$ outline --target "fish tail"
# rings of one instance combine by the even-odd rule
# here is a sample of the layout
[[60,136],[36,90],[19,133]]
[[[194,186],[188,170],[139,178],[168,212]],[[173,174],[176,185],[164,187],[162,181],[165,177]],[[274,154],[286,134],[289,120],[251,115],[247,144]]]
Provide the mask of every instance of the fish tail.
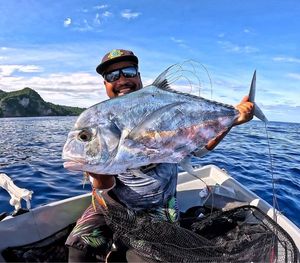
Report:
[[255,116],[259,119],[266,123],[268,121],[266,117],[262,111],[259,107],[255,102],[256,83],[256,71],[255,69],[253,76],[250,88],[249,95],[249,101],[253,103],[254,105],[254,116]]

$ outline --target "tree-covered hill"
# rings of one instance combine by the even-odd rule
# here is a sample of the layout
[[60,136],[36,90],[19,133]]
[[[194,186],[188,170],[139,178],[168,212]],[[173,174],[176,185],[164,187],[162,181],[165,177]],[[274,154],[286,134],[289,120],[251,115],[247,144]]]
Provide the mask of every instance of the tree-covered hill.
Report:
[[45,102],[42,98],[37,92],[27,87],[21,90],[10,92],[6,92],[0,89],[0,117],[23,117],[46,116],[75,116],[80,114],[85,108],[72,107],[68,106],[57,105],[49,102]]

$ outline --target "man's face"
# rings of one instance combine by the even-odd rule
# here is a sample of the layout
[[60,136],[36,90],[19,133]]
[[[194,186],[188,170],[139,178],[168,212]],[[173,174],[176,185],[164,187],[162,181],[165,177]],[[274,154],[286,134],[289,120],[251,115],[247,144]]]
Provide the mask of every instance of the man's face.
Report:
[[[109,98],[113,98],[119,96],[138,90],[142,88],[142,84],[139,72],[138,74],[134,77],[127,78],[122,75],[124,74],[120,74],[120,78],[112,82],[108,82],[107,80],[104,80],[104,86],[105,84],[107,94]],[[134,66],[133,62],[129,62],[123,61],[124,62],[120,62],[110,65],[105,71],[105,73],[107,73],[120,69]]]

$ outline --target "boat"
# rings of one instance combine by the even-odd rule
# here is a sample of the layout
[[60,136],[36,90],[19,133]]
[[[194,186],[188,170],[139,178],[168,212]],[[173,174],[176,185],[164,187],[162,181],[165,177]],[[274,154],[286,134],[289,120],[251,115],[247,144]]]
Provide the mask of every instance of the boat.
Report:
[[[272,251],[267,250],[267,256],[263,256],[264,259],[271,257],[268,261],[273,262],[299,262],[300,238],[300,231],[297,226],[281,213],[233,178],[224,170],[214,165],[207,165],[196,169],[194,174],[183,172],[179,174],[177,187],[178,193],[178,205],[182,214],[183,223],[189,224],[191,217],[210,226],[206,232],[217,229],[216,224],[226,217],[231,224],[233,219],[228,216],[229,211],[236,218],[238,213],[239,219],[244,223],[237,226],[239,230],[248,221],[252,221],[248,224],[257,226],[259,224],[266,228],[264,237],[269,230],[273,238]],[[37,207],[17,216],[6,216],[0,223],[0,262],[19,261],[60,261],[57,257],[60,252],[65,258],[66,248],[62,248],[66,237],[76,221],[91,202],[91,194],[85,194]],[[36,255],[35,251],[43,249],[42,258],[34,258]],[[247,247],[247,251],[254,255],[259,254]],[[224,262],[224,260],[214,258],[214,262]],[[241,262],[246,262],[249,260],[242,257]],[[25,254],[29,256],[29,260],[23,258]],[[57,249],[57,243],[62,244]],[[261,259],[251,261],[266,261]],[[220,220],[211,220],[218,217]],[[238,245],[244,246],[245,242]],[[55,243],[56,248],[51,247]],[[47,253],[48,259],[44,258]],[[187,258],[186,262],[191,262]],[[241,210],[243,215],[241,219]]]

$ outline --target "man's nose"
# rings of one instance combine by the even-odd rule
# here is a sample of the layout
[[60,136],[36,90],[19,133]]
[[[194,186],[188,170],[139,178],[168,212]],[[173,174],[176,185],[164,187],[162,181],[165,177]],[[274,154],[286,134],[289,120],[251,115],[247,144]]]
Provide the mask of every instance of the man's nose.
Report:
[[126,77],[123,76],[123,74],[120,74],[120,78],[118,79],[118,83],[123,83],[128,81]]

